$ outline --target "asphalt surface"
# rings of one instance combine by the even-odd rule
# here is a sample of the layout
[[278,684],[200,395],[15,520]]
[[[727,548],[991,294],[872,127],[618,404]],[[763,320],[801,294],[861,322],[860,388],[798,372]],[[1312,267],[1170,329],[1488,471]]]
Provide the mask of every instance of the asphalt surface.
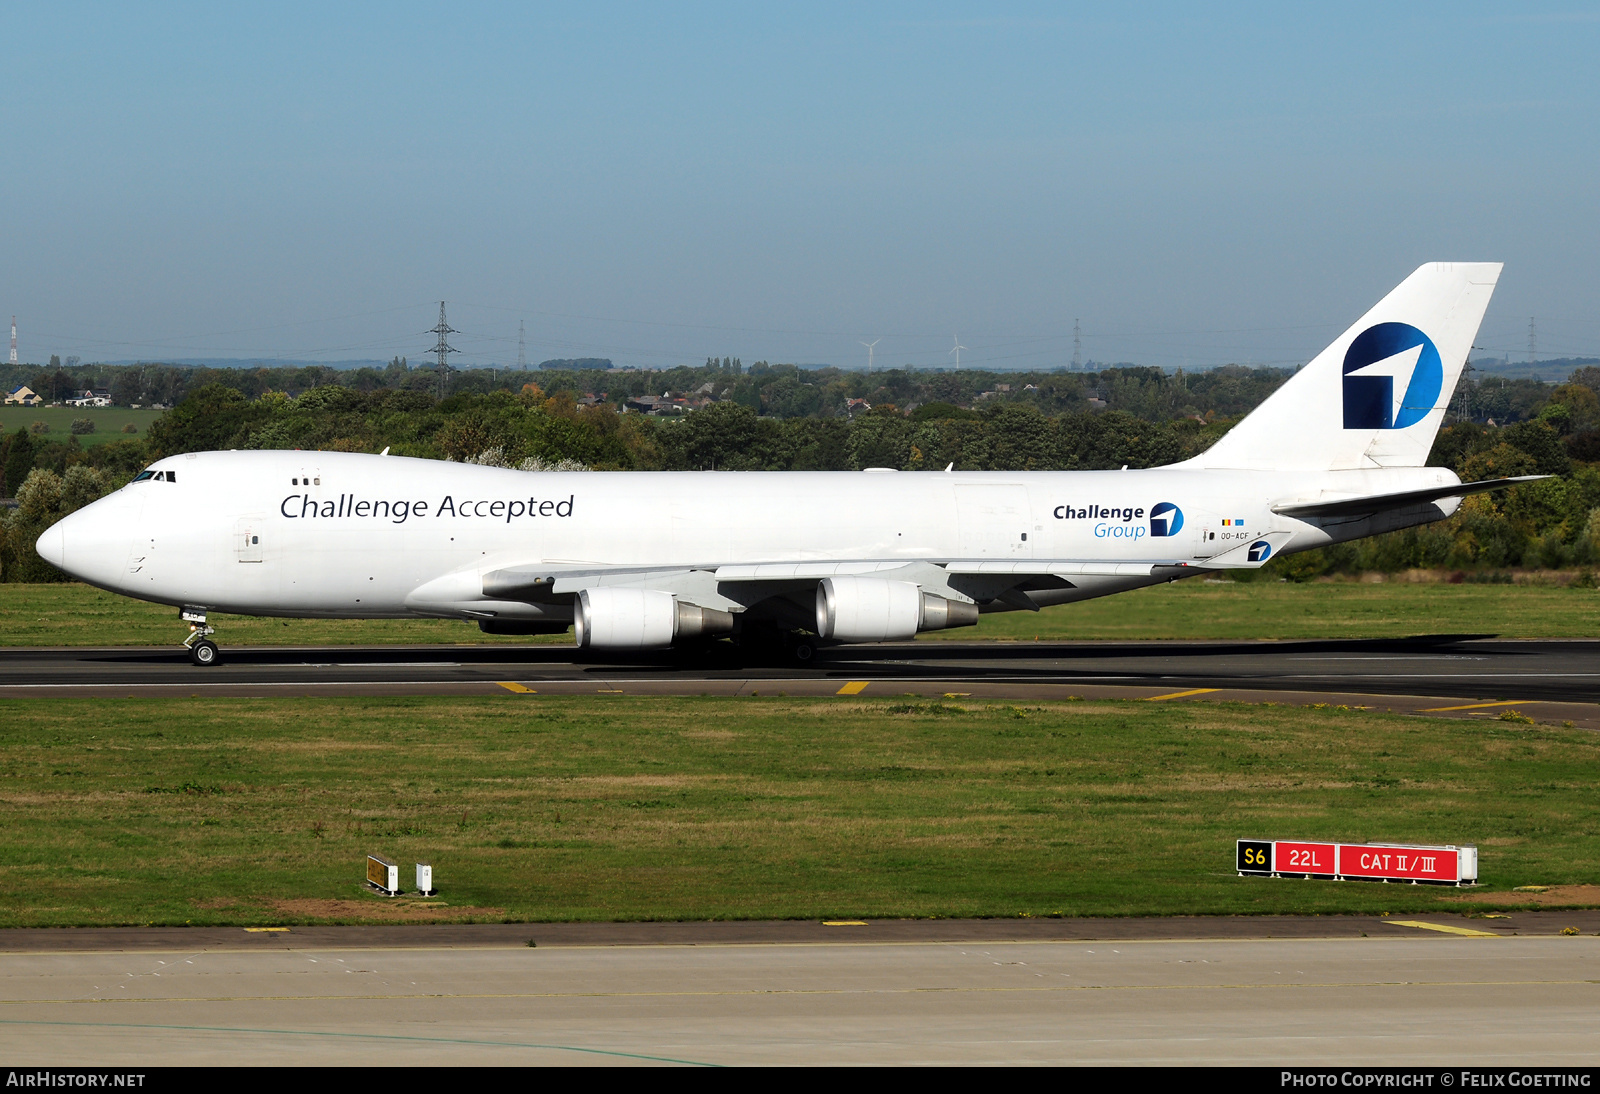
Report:
[[1183,698],[1335,703],[1458,716],[1484,716],[1513,707],[1539,719],[1600,729],[1600,640],[1510,640],[1470,635],[1441,635],[1406,639],[1247,642],[1005,643],[924,642],[824,648],[810,664],[741,661],[733,648],[579,658],[573,646],[417,646],[224,649],[222,663],[202,670],[178,648],[15,648],[0,650],[0,697],[51,697],[65,695],[208,695],[709,694],[953,694],[1000,699],[1105,698]]
[[[11,1066],[140,1066],[180,1064],[881,1064],[1086,1063],[1593,1067],[1600,1058],[1593,1017],[1600,1002],[1600,915],[1534,912],[1505,921],[1452,916],[1041,921],[834,924],[485,925],[477,928],[300,928],[274,933],[206,930],[5,932],[0,938],[0,1049]],[[1555,924],[1581,921],[1583,934],[1562,937]]]
[[124,927],[16,928],[0,930],[0,956],[33,953],[131,953],[146,952],[404,949],[562,947],[977,943],[1095,941],[1298,940],[1354,939],[1373,935],[1399,937],[1421,930],[1423,921],[1437,927],[1441,936],[1464,930],[1510,937],[1559,935],[1570,927],[1583,936],[1600,936],[1600,908],[1563,910],[1525,910],[1493,914],[1428,912],[1401,915],[1257,916],[1075,917],[982,919],[784,920],[641,922],[313,925],[267,928],[215,927]]

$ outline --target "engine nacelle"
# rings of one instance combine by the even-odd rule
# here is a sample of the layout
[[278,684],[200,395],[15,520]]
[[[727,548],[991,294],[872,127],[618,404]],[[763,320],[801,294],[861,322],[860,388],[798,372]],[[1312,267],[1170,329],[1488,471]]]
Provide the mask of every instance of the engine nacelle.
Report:
[[676,640],[731,632],[735,628],[732,613],[679,602],[673,594],[658,590],[600,587],[583,590],[578,595],[574,613],[574,626],[578,646],[597,649],[656,649],[669,647]]
[[915,583],[866,577],[846,576],[826,579],[819,583],[817,594],[817,632],[821,637],[848,642],[911,639],[918,631],[976,624],[979,613],[976,605],[951,600],[923,592]]

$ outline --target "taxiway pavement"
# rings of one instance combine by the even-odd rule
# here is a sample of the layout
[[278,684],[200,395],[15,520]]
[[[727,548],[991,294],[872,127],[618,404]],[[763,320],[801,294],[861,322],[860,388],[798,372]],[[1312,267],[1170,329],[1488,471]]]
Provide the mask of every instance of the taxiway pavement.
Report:
[[[991,1063],[1594,1066],[1600,1059],[1593,1017],[1600,1005],[1600,914],[1545,912],[1492,921],[1454,916],[905,923],[490,925],[476,927],[306,928],[248,934],[239,930],[0,932],[0,1050],[13,1065],[312,1064],[838,1064]],[[1568,921],[1578,936],[1554,933]]]
[[417,646],[224,649],[223,663],[204,669],[192,666],[181,649],[113,648],[13,648],[0,650],[0,697],[59,697],[65,695],[295,695],[626,694],[953,695],[1002,700],[1113,698],[1322,702],[1460,717],[1490,717],[1511,708],[1543,721],[1600,729],[1600,640],[1509,640],[1464,634],[1401,639],[1246,642],[923,642],[825,648],[805,667],[740,663],[731,648],[585,657],[569,645]]

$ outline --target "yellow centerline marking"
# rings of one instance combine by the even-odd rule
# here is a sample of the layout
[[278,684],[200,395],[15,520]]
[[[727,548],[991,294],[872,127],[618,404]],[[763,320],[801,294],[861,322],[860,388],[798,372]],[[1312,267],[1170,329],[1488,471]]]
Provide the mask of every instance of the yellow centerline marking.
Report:
[[857,695],[869,686],[870,681],[850,681],[840,688],[836,694],[841,695]]
[[1385,920],[1389,924],[1393,925],[1434,931],[1470,937],[1500,938],[1504,936],[1495,933],[1454,926],[1429,923],[1421,921]]
[[1221,690],[1213,688],[1201,688],[1191,690],[1183,691],[1151,697],[1147,697],[1146,701],[1160,701],[1179,698],[1211,693]]
[[535,694],[534,690],[516,682],[502,681],[497,681],[497,685],[514,693],[523,694]]
[[1486,702],[1438,708],[1424,708],[1418,712],[1442,712],[1477,709],[1490,707],[1518,705],[1538,701],[1526,700],[1511,700],[1507,701]]

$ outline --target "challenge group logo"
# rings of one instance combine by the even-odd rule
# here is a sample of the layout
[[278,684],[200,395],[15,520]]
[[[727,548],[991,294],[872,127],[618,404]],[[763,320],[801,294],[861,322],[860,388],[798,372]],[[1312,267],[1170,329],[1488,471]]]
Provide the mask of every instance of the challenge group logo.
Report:
[[1183,525],[1183,515],[1181,509],[1173,503],[1162,502],[1152,507],[1150,524],[1152,537],[1166,537],[1177,536]]
[[1441,356],[1432,341],[1420,329],[1405,323],[1391,322],[1375,325],[1356,337],[1347,351],[1343,362],[1343,424],[1346,429],[1401,429],[1421,421],[1434,409],[1442,387],[1443,376]]

